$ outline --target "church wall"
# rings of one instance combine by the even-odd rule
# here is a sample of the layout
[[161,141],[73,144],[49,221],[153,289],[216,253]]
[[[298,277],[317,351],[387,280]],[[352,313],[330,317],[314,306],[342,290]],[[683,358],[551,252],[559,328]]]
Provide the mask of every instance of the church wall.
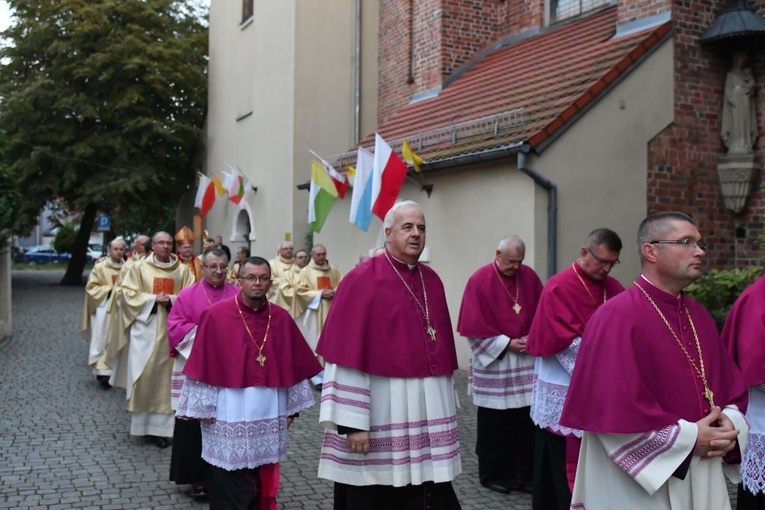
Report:
[[[292,231],[293,213],[290,198],[294,185],[291,172],[293,160],[294,117],[293,113],[295,17],[293,2],[256,2],[252,20],[241,25],[241,2],[212,2],[210,9],[210,67],[206,174],[223,177],[222,171],[230,171],[227,165],[239,167],[258,191],[245,197],[252,216],[253,239],[250,246],[253,254],[272,256],[284,233]],[[233,250],[244,243],[240,237],[232,242],[230,234],[240,207],[220,196],[204,221],[205,228],[212,234],[220,234]]]
[[[213,1],[210,14],[210,79],[206,173],[221,176],[228,164],[240,167],[258,190],[246,196],[244,208],[251,218],[253,230],[251,243],[251,254],[272,257],[280,243],[290,236],[297,246],[304,244],[306,234],[308,193],[295,187],[310,180],[310,148],[325,158],[348,149],[354,145],[354,25],[355,21],[354,0],[329,0],[320,2],[256,2],[253,20],[240,26],[240,4]],[[205,228],[212,234],[221,234],[232,248],[243,245],[245,240],[238,234],[232,237],[242,208],[220,196],[205,220]],[[361,124],[371,130],[376,124],[376,72],[370,77],[370,68],[361,75]],[[362,56],[376,58],[376,44],[370,43],[370,35],[363,34]],[[367,5],[362,26],[376,26],[377,10]],[[366,65],[376,70],[376,61]]]
[[[620,83],[537,158],[529,158],[527,165],[558,184],[558,272],[579,256],[580,249],[588,234],[595,228],[608,227],[619,233],[624,246],[620,258],[622,262],[611,274],[625,284],[630,283],[639,272],[639,264],[635,242],[637,227],[646,214],[646,191],[647,143],[672,121],[672,68],[673,44],[667,41],[636,70]],[[538,249],[536,257],[543,257],[545,252]],[[538,267],[544,267],[539,259]]]

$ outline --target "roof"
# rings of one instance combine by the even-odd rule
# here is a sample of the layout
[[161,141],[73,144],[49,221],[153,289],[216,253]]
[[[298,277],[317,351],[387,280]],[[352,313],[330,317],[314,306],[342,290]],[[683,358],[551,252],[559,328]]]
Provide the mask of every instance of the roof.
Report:
[[[610,86],[630,72],[654,49],[670,35],[671,26],[669,22],[616,38],[617,15],[616,7],[609,7],[592,15],[574,20],[515,43],[489,51],[434,97],[403,106],[377,129],[394,149],[399,149],[402,138],[416,151],[432,169],[456,157],[524,148],[539,152],[575,121],[578,116],[607,92]],[[360,146],[374,146],[374,133],[361,140]]]

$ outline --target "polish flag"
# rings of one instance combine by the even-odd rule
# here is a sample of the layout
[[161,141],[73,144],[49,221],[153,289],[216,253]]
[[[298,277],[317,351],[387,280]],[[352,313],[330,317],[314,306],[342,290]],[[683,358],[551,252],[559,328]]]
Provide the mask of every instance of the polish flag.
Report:
[[381,219],[384,219],[385,215],[395,203],[409,168],[391,148],[380,135],[376,133],[372,181],[372,212]]

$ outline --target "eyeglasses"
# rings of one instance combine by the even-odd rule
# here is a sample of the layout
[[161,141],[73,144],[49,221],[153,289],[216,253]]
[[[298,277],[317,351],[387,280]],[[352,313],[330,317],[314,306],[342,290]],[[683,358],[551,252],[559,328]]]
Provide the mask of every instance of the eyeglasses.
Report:
[[695,249],[697,247],[703,251],[707,250],[707,244],[703,241],[699,240],[695,240],[691,238],[685,238],[677,240],[659,240],[651,241],[647,244],[671,244],[680,245],[686,248]]
[[228,267],[227,265],[207,265],[203,264],[203,266],[209,269],[214,272],[217,271],[227,271]]
[[590,254],[595,260],[598,263],[604,266],[610,266],[612,267],[621,263],[619,259],[613,260],[607,260],[600,257],[594,253],[592,249],[588,247],[587,249]]
[[172,241],[154,241],[153,244],[161,245],[166,246],[170,246],[172,245]]
[[262,283],[266,283],[271,281],[271,277],[269,276],[259,276],[249,275],[247,276],[239,278],[249,283],[253,283],[257,281]]

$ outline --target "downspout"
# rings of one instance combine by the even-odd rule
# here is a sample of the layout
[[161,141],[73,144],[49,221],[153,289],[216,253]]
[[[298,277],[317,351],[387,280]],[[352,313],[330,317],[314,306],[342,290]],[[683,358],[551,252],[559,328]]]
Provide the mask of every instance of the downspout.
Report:
[[547,244],[547,270],[548,278],[556,274],[557,270],[557,186],[551,181],[534,170],[526,166],[526,154],[522,151],[517,153],[517,169],[532,178],[535,182],[548,191]]
[[355,8],[354,47],[355,59],[353,72],[354,88],[354,111],[353,126],[354,146],[361,139],[360,112],[360,106],[361,86],[360,82],[361,64],[361,25],[362,19],[361,4],[361,0],[355,0]]

